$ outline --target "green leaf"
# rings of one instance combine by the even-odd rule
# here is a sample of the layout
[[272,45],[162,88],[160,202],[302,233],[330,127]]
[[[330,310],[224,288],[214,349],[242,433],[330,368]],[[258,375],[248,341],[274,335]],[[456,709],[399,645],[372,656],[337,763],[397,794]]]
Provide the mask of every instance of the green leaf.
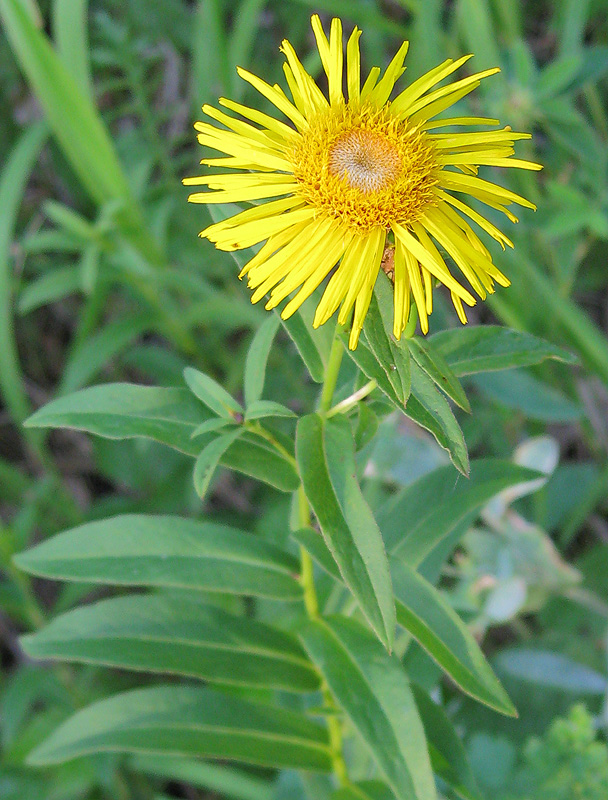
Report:
[[408,342],[411,354],[418,365],[439,388],[457,405],[465,411],[470,412],[470,405],[462,386],[438,349],[433,348],[429,341],[424,341],[418,337],[412,337]]
[[131,344],[143,333],[151,327],[151,321],[148,313],[134,316],[121,317],[107,324],[103,329],[84,339],[80,344],[70,355],[65,367],[59,390],[61,394],[71,393],[79,389],[98,373],[111,359]]
[[534,648],[516,647],[502,650],[496,659],[496,668],[514,678],[555,690],[581,695],[605,695],[608,688],[608,681],[604,675],[562,654]]
[[230,767],[204,762],[199,760],[170,756],[156,756],[138,755],[131,758],[129,764],[135,772],[166,779],[167,781],[180,782],[199,788],[217,792],[232,800],[273,800],[274,795],[272,783],[247,772]]
[[257,331],[252,341],[247,354],[244,377],[244,398],[248,413],[250,413],[249,406],[262,398],[267,363],[270,351],[280,323],[280,318],[276,315],[269,315]]
[[355,438],[356,450],[360,450],[373,440],[379,426],[379,419],[375,412],[371,409],[367,403],[363,402],[358,402],[358,417],[357,426],[354,434]]
[[310,692],[319,689],[319,677],[299,644],[291,635],[249,618],[236,617],[216,607],[206,605],[195,597],[155,595],[133,595],[113,598],[67,612],[33,635],[22,637],[21,643],[26,653],[34,659],[56,659],[153,672],[173,673],[226,684],[269,688],[300,692]]
[[0,0],[0,12],[6,33],[19,64],[26,75],[48,119],[50,125],[66,157],[93,200],[100,205],[109,201],[121,201],[121,207],[117,219],[124,235],[155,264],[161,261],[157,246],[144,226],[143,217],[118,158],[111,139],[91,99],[83,93],[75,79],[58,57],[44,33],[36,27],[22,0]]
[[21,422],[30,412],[30,404],[20,367],[13,320],[13,263],[11,249],[13,244],[15,223],[24,192],[32,169],[48,136],[46,125],[39,123],[32,126],[22,135],[4,162],[0,182],[0,203],[2,210],[0,217],[0,388],[5,403],[14,421]]
[[[388,365],[390,371],[396,371],[399,377],[401,386],[401,393],[397,392],[405,404],[410,393],[411,382],[410,371],[410,354],[408,346],[408,340],[403,338],[397,340],[394,335],[393,330],[394,286],[384,272],[380,271],[374,287],[374,291],[370,311],[376,306],[385,332],[385,337],[389,344],[391,356]],[[391,376],[389,372],[389,380]]]
[[61,59],[68,72],[74,77],[83,95],[94,102],[94,94],[89,59],[89,47],[87,31],[87,24],[88,0],[54,0],[52,8],[53,14],[53,33]]
[[548,422],[573,422],[579,420],[583,413],[582,407],[571,400],[561,392],[522,370],[513,370],[506,373],[479,375],[471,379],[480,391],[505,407],[520,411],[528,417]]
[[417,568],[431,551],[469,514],[477,510],[502,490],[516,484],[540,478],[541,474],[505,460],[493,459],[480,459],[472,462],[469,478],[465,479],[454,472],[451,466],[441,467],[422,477],[396,494],[378,510],[377,519],[389,552],[396,555],[413,568]]
[[313,381],[317,383],[322,383],[324,376],[324,365],[322,357],[314,338],[311,330],[304,321],[300,313],[296,312],[289,319],[285,320],[281,318],[281,323],[293,341],[305,364]]
[[427,738],[433,771],[445,781],[462,800],[480,800],[480,794],[473,773],[469,764],[465,749],[444,709],[433,701],[424,690],[414,684],[412,690],[425,731]]
[[516,716],[516,711],[489,665],[471,633],[454,610],[444,601],[440,593],[418,573],[396,559],[392,559],[391,568],[397,604],[397,621],[416,638],[421,645],[442,668],[465,692],[481,702],[507,715]]
[[332,793],[330,800],[394,800],[394,796],[389,787],[379,781],[363,781],[352,784],[348,787],[339,789]]
[[245,416],[246,421],[270,417],[280,417],[295,418],[296,414],[289,408],[277,402],[268,400],[257,400],[248,405]]
[[242,433],[242,428],[239,427],[230,431],[215,438],[207,444],[198,456],[195,463],[193,474],[193,480],[195,489],[200,498],[204,498],[214,475],[220,460],[232,444]]
[[361,341],[355,350],[348,349],[348,337],[345,332],[341,332],[340,335],[347,353],[350,357],[370,380],[376,380],[379,389],[384,393],[397,409],[403,412],[404,408],[399,396],[389,380],[385,371],[380,364],[372,351]]
[[230,447],[221,460],[222,465],[240,472],[270,485],[284,492],[292,492],[297,490],[300,484],[300,480],[293,461],[287,456],[258,435],[250,432],[244,432]]
[[375,295],[371,299],[369,309],[365,319],[364,332],[371,351],[385,374],[402,406],[405,405],[410,389],[409,356],[408,352],[393,347],[393,343],[386,332]]
[[234,420],[221,417],[213,417],[213,418],[206,420],[195,428],[190,437],[191,439],[202,435],[211,433],[224,428],[232,426],[236,424]]
[[24,424],[28,427],[62,427],[85,431],[111,439],[125,439],[137,437],[149,438],[191,455],[196,455],[201,449],[191,438],[192,433],[205,418],[205,413],[191,393],[184,389],[139,386],[126,383],[113,383],[87,388],[53,400],[33,414]]
[[60,300],[67,296],[80,291],[81,286],[79,273],[77,267],[72,264],[52,269],[24,286],[18,298],[17,308],[20,315],[25,315],[41,306]]
[[50,765],[95,752],[138,752],[206,757],[240,761],[264,766],[329,771],[331,767],[326,730],[300,713],[247,701],[208,690],[182,686],[159,686],[126,692],[103,700],[77,712],[57,729],[27,760],[33,765]]
[[372,513],[363,497],[355,476],[354,447],[350,426],[347,420],[337,418],[325,421],[317,413],[300,418],[297,426],[296,445],[296,456],[305,493],[317,518],[327,545],[347,585],[382,642],[391,650],[394,638],[395,618],[394,604],[387,558],[381,535]]
[[24,571],[54,579],[102,583],[205,590],[292,600],[301,599],[302,591],[297,578],[299,566],[296,558],[250,534],[226,526],[169,516],[124,515],[85,524],[54,536],[16,557],[15,561]]
[[237,415],[244,415],[244,409],[222,386],[209,376],[191,367],[187,367],[184,371],[184,378],[188,386],[194,395],[212,411],[219,416],[229,419],[233,418]]
[[332,693],[364,741],[398,800],[435,800],[436,792],[423,729],[406,675],[398,658],[387,653],[366,627],[351,618],[330,617],[307,624],[300,636],[305,648],[322,673]]
[[432,382],[414,361],[411,365],[412,392],[405,409],[405,414],[427,430],[432,433],[439,445],[447,450],[454,465],[465,477],[469,472],[469,464],[468,453],[463,433],[446,400],[434,386]]
[[[479,647],[466,626],[451,607],[447,605],[437,590],[419,574],[392,557],[391,566],[396,602],[397,622],[411,634],[451,678],[466,692],[481,702],[505,714],[516,715],[515,711],[508,697],[492,671]],[[299,529],[291,534],[312,556],[319,565],[339,582],[341,577],[325,544],[319,534],[312,529]]]
[[546,359],[555,359],[568,364],[577,364],[577,358],[567,351],[530,334],[498,326],[482,325],[465,327],[438,333],[430,337],[430,341],[443,356],[456,376],[535,365]]

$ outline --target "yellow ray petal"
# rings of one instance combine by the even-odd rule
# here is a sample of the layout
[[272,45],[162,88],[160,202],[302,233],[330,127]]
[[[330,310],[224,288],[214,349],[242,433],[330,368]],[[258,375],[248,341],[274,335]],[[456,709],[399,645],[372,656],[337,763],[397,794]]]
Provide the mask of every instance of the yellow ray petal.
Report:
[[[467,117],[459,117],[447,118],[436,120],[431,120],[423,124],[422,127],[425,130],[431,130],[439,127],[454,126],[472,125],[495,126],[499,125],[500,121],[494,118],[486,118],[469,116]],[[453,134],[442,134],[448,136]]]
[[371,251],[367,270],[361,288],[356,297],[353,322],[349,338],[349,349],[356,349],[360,333],[368,310],[380,267],[386,239],[386,231],[380,228],[374,231]]
[[478,85],[480,81],[484,78],[500,72],[500,68],[491,68],[472,75],[438,89],[420,98],[409,107],[408,114],[411,116],[415,115],[417,111],[447,96],[457,94],[462,89],[467,88],[473,84]]
[[343,255],[353,235],[351,231],[345,236],[342,231],[324,244],[324,251],[322,257],[316,263],[315,267],[303,283],[301,288],[294,298],[287,304],[281,314],[282,319],[288,319],[316,289]]
[[278,134],[286,140],[291,141],[299,137],[298,132],[284,123],[262,112],[226,98],[221,97],[218,101],[221,105],[244,116],[260,125],[262,125]]
[[343,38],[341,21],[337,18],[333,18],[331,23],[330,36],[330,53],[328,77],[328,86],[330,103],[332,107],[336,107],[343,103],[344,99],[342,91],[343,65]]
[[371,68],[367,78],[364,83],[363,87],[361,89],[360,98],[361,102],[366,101],[370,93],[373,89],[381,73],[381,68],[376,66]]
[[462,66],[466,61],[472,57],[471,53],[455,61],[448,59],[419,78],[397,96],[391,105],[392,110],[400,115],[410,115],[412,112],[411,107],[426,91]]
[[212,234],[207,234],[207,238],[215,242],[218,249],[230,251],[250,247],[285,229],[289,228],[301,222],[313,220],[315,210],[308,208],[300,208],[292,212],[261,218]]
[[271,258],[298,236],[301,232],[307,228],[309,224],[308,222],[302,222],[271,236],[258,252],[243,267],[238,276],[240,280],[251,271],[255,270],[262,265],[269,263]]
[[438,188],[434,191],[440,199],[456,208],[475,222],[492,237],[501,244],[504,250],[505,244],[512,248],[514,247],[512,241],[487,219],[470,207],[456,198]]
[[298,183],[293,183],[276,184],[256,186],[250,188],[226,190],[226,191],[219,190],[206,192],[194,193],[188,196],[189,202],[198,203],[229,203],[261,199],[269,197],[276,197],[295,192],[298,188]]
[[359,39],[362,31],[355,26],[349,39],[347,45],[347,84],[349,103],[354,107],[358,107],[360,100],[360,58]]
[[276,284],[287,276],[292,275],[306,263],[309,255],[318,245],[331,228],[329,220],[313,221],[303,227],[293,239],[279,251],[266,261],[260,264],[250,271],[248,281],[249,288],[256,288],[256,292],[251,301],[255,302],[263,296]]
[[409,117],[410,124],[420,124],[442,112],[476,89],[479,85],[479,81],[476,81],[454,93],[437,99]]
[[316,310],[313,325],[316,328],[325,323],[335,312],[346,295],[347,289],[358,266],[361,262],[365,251],[365,237],[355,233],[346,249],[340,265],[331,277],[319,303]]
[[[457,293],[466,300],[474,300],[469,292],[463,287],[452,277],[443,260],[437,260],[431,251],[426,249],[404,226],[393,223],[392,228],[395,236],[401,240],[405,248],[432,274],[453,291]],[[424,217],[421,222],[424,224]]]
[[[310,290],[311,293],[327,275],[344,253],[345,245],[343,229],[332,220],[326,220],[321,225],[315,240],[307,245],[306,251],[298,255],[297,263],[290,265],[289,272],[273,290],[265,308],[272,309],[280,303],[299,286],[303,284],[312,275],[321,276],[314,288]],[[291,314],[297,306],[290,309]],[[302,295],[301,302],[305,299]]]
[[409,43],[405,40],[389,64],[383,76],[374,88],[369,95],[369,101],[380,106],[384,105],[388,100],[396,82],[403,72],[403,63],[408,51]]
[[301,99],[304,114],[307,115],[328,108],[328,104],[327,100],[313,79],[304,68],[297,56],[294,49],[288,41],[284,40],[281,48],[286,56],[294,78],[296,82]]
[[394,315],[393,332],[396,338],[400,338],[409,318],[410,308],[410,281],[405,261],[405,255],[403,249],[403,245],[397,237],[395,240],[394,263]]
[[451,150],[454,147],[458,147],[490,143],[494,143],[499,144],[503,141],[507,143],[514,141],[532,138],[531,134],[515,132],[504,128],[500,130],[493,131],[466,133],[442,133],[430,134],[430,137],[438,148],[446,148]]
[[536,206],[532,203],[519,195],[507,189],[480,178],[446,171],[442,171],[441,176],[441,185],[445,188],[451,188],[456,191],[468,193],[482,200],[484,195],[488,195],[494,198],[494,200],[503,203],[516,203],[520,205],[536,211]]
[[421,329],[424,334],[428,334],[428,317],[426,311],[426,302],[420,272],[420,266],[418,260],[405,244],[402,242],[404,250],[405,262],[412,292],[417,307]]
[[353,270],[352,278],[348,288],[338,316],[338,321],[341,325],[346,323],[353,305],[359,293],[363,287],[370,268],[372,259],[376,251],[377,244],[384,232],[379,229],[375,229],[368,235],[362,237],[363,245],[358,251],[359,259],[357,262],[352,264]]
[[249,83],[271,102],[281,111],[300,129],[306,128],[306,119],[302,114],[286,97],[282,92],[246,70],[238,67],[237,72],[239,76]]
[[462,324],[467,324],[467,319],[466,314],[463,307],[461,299],[453,293],[451,293],[451,298],[456,311],[459,318]]
[[423,218],[422,223],[432,235],[448,253],[452,258],[478,295],[484,300],[486,296],[486,288],[477,273],[470,261],[462,251],[461,240],[465,237],[456,237],[448,233],[446,229],[437,225],[427,212]]

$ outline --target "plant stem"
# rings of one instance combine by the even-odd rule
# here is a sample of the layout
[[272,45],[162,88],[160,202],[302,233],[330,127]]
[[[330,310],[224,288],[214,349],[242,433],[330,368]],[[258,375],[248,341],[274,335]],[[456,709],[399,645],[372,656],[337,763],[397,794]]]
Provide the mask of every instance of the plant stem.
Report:
[[342,326],[337,325],[335,331],[329,358],[325,373],[319,406],[319,413],[324,414],[330,409],[337,382],[344,351],[343,345],[339,335]]
[[[339,710],[327,683],[323,680],[321,688],[324,706],[330,711],[327,720],[333,771],[340,785],[344,787],[350,785],[347,769],[342,750],[343,739],[341,719],[334,713]],[[344,350],[339,334],[340,329],[337,325],[325,374],[318,411],[324,415],[330,409],[338,378]],[[306,612],[309,619],[316,620],[320,618],[319,602],[314,581],[314,565],[311,557],[307,550],[300,546],[300,581],[303,587]],[[309,527],[311,523],[310,507],[303,488],[301,485],[297,493],[298,507],[298,521],[300,526]]]

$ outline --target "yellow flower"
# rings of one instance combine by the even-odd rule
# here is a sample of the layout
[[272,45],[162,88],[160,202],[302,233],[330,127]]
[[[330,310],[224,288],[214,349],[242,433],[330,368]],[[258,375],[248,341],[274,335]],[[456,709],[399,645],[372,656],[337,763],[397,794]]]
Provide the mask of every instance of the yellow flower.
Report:
[[[434,282],[447,286],[461,322],[466,323],[463,303],[472,306],[476,301],[467,285],[483,299],[498,285],[510,285],[465,216],[505,247],[513,243],[493,224],[455,195],[468,195],[518,221],[508,207],[513,203],[534,209],[534,205],[517,194],[477,176],[478,165],[540,169],[540,165],[512,157],[514,141],[531,137],[506,128],[479,132],[451,132],[456,126],[497,126],[499,120],[471,117],[432,119],[476,88],[482,79],[499,71],[492,68],[435,88],[470,58],[448,59],[390,98],[401,74],[409,43],[404,42],[383,74],[375,66],[361,86],[359,42],[361,30],[354,28],[346,47],[346,100],[343,93],[344,60],[341,21],[333,18],[328,41],[316,14],[311,22],[328,84],[328,98],[304,69],[289,41],[283,41],[284,71],[291,97],[240,67],[237,71],[288,119],[288,123],[222,97],[218,103],[251,122],[242,121],[206,104],[202,111],[224,127],[196,122],[199,142],[227,156],[202,160],[201,164],[233,170],[184,180],[184,184],[208,186],[209,191],[193,193],[188,200],[198,203],[263,202],[201,231],[219,249],[231,251],[264,243],[238,276],[247,276],[254,304],[270,292],[266,308],[272,309],[298,289],[281,313],[287,319],[331,273],[315,314],[314,327],[324,324],[340,307],[338,321],[346,325],[354,308],[349,346],[355,349],[381,265],[394,279],[394,335],[399,338],[407,323],[412,295],[417,307],[422,331],[427,332]],[[446,264],[446,254],[462,273],[456,279]]]

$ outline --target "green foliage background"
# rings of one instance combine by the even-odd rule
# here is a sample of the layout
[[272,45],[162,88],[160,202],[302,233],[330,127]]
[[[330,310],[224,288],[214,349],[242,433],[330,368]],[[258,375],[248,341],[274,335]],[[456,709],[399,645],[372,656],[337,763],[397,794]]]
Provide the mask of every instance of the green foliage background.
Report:
[[[238,800],[358,800],[433,796],[419,745],[427,736],[438,793],[445,798],[605,797],[608,426],[607,278],[608,232],[608,5],[606,1],[432,0],[286,0],[199,0],[0,0],[0,210],[0,393],[4,407],[0,442],[1,570],[0,797],[15,800],[234,798]],[[309,334],[309,309],[287,326],[251,303],[231,257],[196,237],[209,220],[204,206],[187,206],[180,177],[196,173],[199,154],[191,126],[202,104],[223,95],[257,104],[234,69],[241,64],[271,83],[282,80],[278,43],[288,36],[315,77],[321,71],[308,26],[313,11],[363,28],[363,63],[385,65],[403,38],[410,38],[409,81],[448,57],[475,52],[474,68],[501,67],[470,99],[472,111],[535,134],[524,155],[541,160],[545,172],[501,177],[539,206],[510,231],[516,250],[493,255],[514,284],[477,306],[463,331],[438,291],[430,338],[395,346],[383,329],[381,281],[362,347],[338,372],[336,403],[373,378],[380,387],[344,415],[313,414],[331,359],[331,329]],[[299,546],[313,556],[321,620],[302,622],[311,602],[300,582]],[[355,786],[339,789],[326,772],[344,767],[330,750],[337,729],[343,729],[345,766]],[[303,523],[292,497],[300,477],[324,538]]]

